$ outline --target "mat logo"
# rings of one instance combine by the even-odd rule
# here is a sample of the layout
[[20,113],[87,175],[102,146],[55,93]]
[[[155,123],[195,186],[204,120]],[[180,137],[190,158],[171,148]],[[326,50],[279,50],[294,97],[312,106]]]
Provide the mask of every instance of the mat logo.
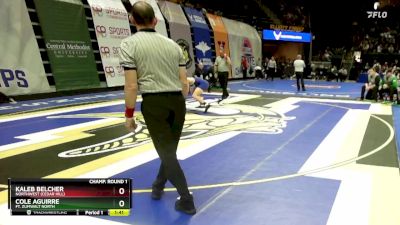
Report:
[[[233,104],[231,105],[225,105],[219,110],[213,110],[214,114],[207,116],[195,114],[187,114],[186,119],[181,138],[181,140],[195,139],[200,138],[205,138],[229,132],[263,133],[266,134],[281,134],[287,125],[287,121],[295,118],[293,117],[289,118],[268,108],[245,105],[239,105]],[[80,157],[105,153],[124,150],[143,145],[151,142],[148,130],[144,122],[143,116],[137,112],[137,122],[138,126],[134,133],[130,133],[116,138],[91,145],[78,148],[62,152],[58,154],[59,157],[64,158]],[[104,113],[98,114],[98,117],[105,118],[123,118],[123,112],[116,113]],[[93,118],[93,114],[79,114],[77,115],[66,115],[65,118],[82,118],[89,117]]]
[[28,88],[29,86],[28,82],[26,78],[26,73],[22,70],[2,69],[0,69],[0,74],[1,78],[0,87],[11,87],[15,82],[17,86],[23,88]]

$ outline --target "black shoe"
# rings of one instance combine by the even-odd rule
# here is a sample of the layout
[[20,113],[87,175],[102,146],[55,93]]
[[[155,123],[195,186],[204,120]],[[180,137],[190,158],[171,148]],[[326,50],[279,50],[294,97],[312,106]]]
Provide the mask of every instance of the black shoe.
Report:
[[194,205],[193,198],[191,195],[190,198],[183,198],[179,197],[178,199],[175,203],[175,209],[178,211],[180,211],[187,214],[192,215],[196,214],[196,209]]
[[162,189],[155,188],[153,187],[151,195],[151,198],[154,200],[159,200],[161,199],[163,194],[164,194],[164,190]]
[[205,107],[205,111],[204,111],[206,114],[211,105],[209,104],[208,103]]

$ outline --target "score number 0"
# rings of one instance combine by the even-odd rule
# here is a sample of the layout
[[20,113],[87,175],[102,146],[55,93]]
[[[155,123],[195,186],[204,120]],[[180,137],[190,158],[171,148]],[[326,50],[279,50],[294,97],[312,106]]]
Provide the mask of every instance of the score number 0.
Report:
[[[125,188],[122,187],[118,189],[118,193],[121,195],[124,195],[125,193]],[[120,200],[118,204],[121,208],[125,206],[125,201],[124,200]]]

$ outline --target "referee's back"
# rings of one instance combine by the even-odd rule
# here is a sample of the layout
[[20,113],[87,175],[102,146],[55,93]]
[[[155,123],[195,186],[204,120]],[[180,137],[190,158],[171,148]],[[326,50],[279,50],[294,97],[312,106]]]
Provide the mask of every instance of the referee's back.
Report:
[[139,90],[143,93],[174,92],[182,90],[182,85],[179,78],[179,66],[185,66],[185,60],[180,46],[170,39],[162,35],[157,33],[152,29],[142,29],[130,37],[123,40],[121,44],[120,64],[125,68],[135,69],[137,72]]

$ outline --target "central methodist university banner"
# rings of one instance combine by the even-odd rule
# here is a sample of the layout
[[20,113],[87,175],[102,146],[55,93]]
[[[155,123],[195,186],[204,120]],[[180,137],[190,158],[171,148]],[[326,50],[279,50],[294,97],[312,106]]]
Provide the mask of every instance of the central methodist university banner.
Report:
[[88,0],[92,13],[95,30],[102,62],[108,87],[124,85],[125,81],[123,68],[119,64],[119,52],[121,40],[131,35],[128,15],[125,8],[120,0]]
[[0,47],[2,55],[0,58],[0,91],[7,95],[20,95],[47,92],[51,91],[46,77],[41,57],[26,6],[24,0],[15,0],[11,1],[0,1]]
[[[144,1],[150,4],[152,7],[155,13],[155,15],[158,21],[155,29],[157,32],[167,37],[168,37],[168,34],[164,18],[157,4],[156,0],[141,0],[139,1]],[[132,5],[140,0],[130,0],[130,2]]]
[[211,40],[210,31],[208,26],[206,20],[201,12],[195,9],[186,7],[184,9],[192,27],[194,40],[195,54],[197,61],[201,61],[204,66],[206,70],[213,66],[212,57]]
[[165,1],[160,1],[159,3],[160,9],[163,14],[169,23],[169,27],[171,39],[178,43],[182,49],[186,60],[186,67],[189,75],[193,74],[195,69],[193,59],[193,49],[190,26],[182,9],[180,5],[171,2]]
[[44,40],[48,54],[52,71],[55,81],[57,90],[64,90],[81,89],[99,87],[100,84],[98,76],[90,38],[83,6],[81,0],[34,0],[43,33]]
[[222,18],[223,22],[228,33],[232,65],[232,74],[233,78],[243,78],[243,73],[241,65],[241,61],[244,59],[246,60],[248,65],[247,72],[247,77],[254,77],[255,73],[254,68],[258,63],[260,67],[261,59],[261,54],[262,48],[261,43],[261,39],[256,29],[247,24],[226,18]]
[[230,55],[230,51],[227,31],[222,20],[222,17],[207,13],[207,17],[214,32],[215,52],[218,57],[220,50],[224,51],[229,57]]

